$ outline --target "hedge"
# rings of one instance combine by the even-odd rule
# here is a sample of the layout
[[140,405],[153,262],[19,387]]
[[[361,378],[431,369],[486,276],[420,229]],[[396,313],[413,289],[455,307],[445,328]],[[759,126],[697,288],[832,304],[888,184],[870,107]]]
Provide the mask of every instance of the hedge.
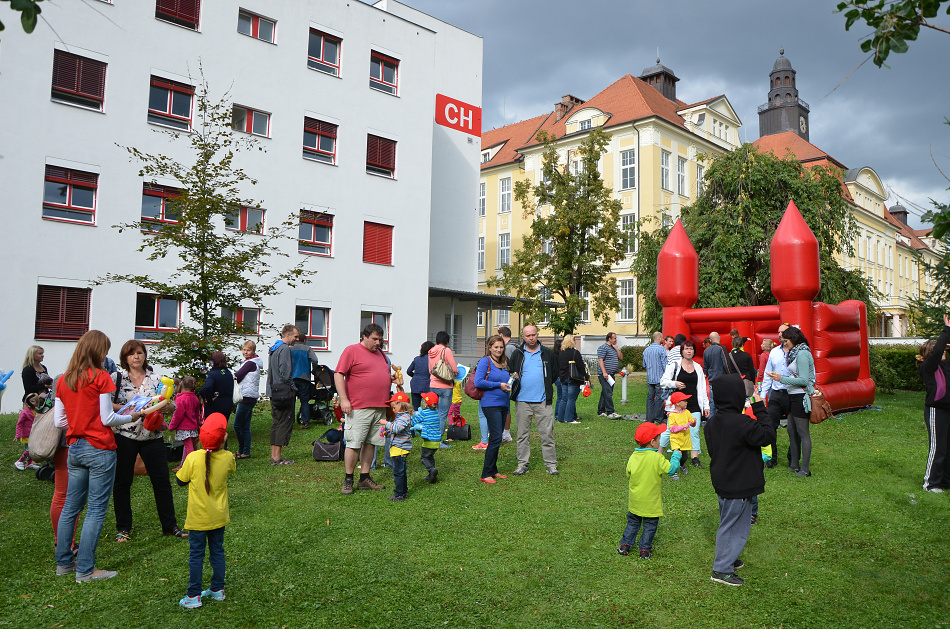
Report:
[[924,391],[924,385],[918,373],[915,358],[919,351],[919,345],[905,344],[901,345],[869,345],[869,352],[871,375],[877,386],[879,392],[889,393],[896,389],[915,391]]
[[639,371],[643,370],[643,353],[646,347],[642,346],[624,346],[620,348],[621,360],[621,368],[626,368],[626,365],[632,365],[634,371]]

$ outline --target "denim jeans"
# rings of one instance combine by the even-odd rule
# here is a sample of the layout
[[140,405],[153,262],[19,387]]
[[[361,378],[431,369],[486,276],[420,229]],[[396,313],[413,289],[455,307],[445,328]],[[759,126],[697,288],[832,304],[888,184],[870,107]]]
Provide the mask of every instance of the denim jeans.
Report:
[[602,388],[598,404],[598,414],[614,414],[615,412],[612,394],[613,396],[613,386],[609,384],[607,380],[604,376],[599,374],[598,377]]
[[572,382],[568,382],[563,385],[564,393],[564,408],[561,413],[561,421],[566,422],[571,422],[577,420],[576,401],[580,393],[581,389],[580,383]]
[[212,570],[212,577],[209,590],[219,591],[224,589],[226,563],[223,543],[225,527],[206,531],[189,530],[189,544],[190,548],[189,563],[189,583],[187,591],[187,595],[192,597],[201,595],[202,589],[203,566],[205,555],[205,547],[207,543],[209,560]]
[[391,458],[393,471],[394,489],[394,496],[404,496],[408,494],[407,479],[407,455],[402,455]]
[[648,384],[646,420],[656,423],[662,423],[664,418],[663,415],[664,401],[661,397],[661,388],[659,384]]
[[436,393],[438,397],[438,411],[440,423],[440,432],[441,438],[444,438],[445,430],[449,412],[452,404],[453,388],[439,388],[433,387],[432,392]]
[[564,385],[560,379],[556,379],[554,383],[556,388],[557,396],[555,402],[554,416],[556,421],[561,422],[565,421],[564,418],[564,407],[566,401],[564,395]]
[[642,525],[642,534],[640,538],[639,550],[651,550],[654,537],[657,530],[659,517],[642,517],[629,512],[627,513],[627,524],[621,539],[621,544],[627,544],[631,546],[636,542],[637,535]]
[[488,421],[485,414],[480,401],[478,403],[479,426],[480,430],[480,439],[481,443],[486,444],[488,443],[489,431]]
[[65,504],[59,520],[57,535],[56,560],[58,566],[69,566],[72,562],[71,546],[74,535],[77,517],[86,508],[78,554],[76,560],[76,576],[85,576],[95,571],[95,554],[103,526],[114,484],[116,467],[116,451],[96,448],[84,439],[80,438],[69,447],[68,470],[69,481]]
[[488,445],[485,451],[485,456],[481,478],[488,478],[493,476],[498,473],[497,464],[498,453],[500,448],[505,421],[509,408],[508,406],[482,407],[487,425],[487,433],[483,433],[483,439],[487,439]]
[[297,388],[297,397],[300,402],[300,409],[298,414],[298,418],[302,426],[308,426],[310,422],[310,409],[309,405],[311,384],[309,380],[305,380],[300,378],[294,378],[294,383]]
[[246,404],[241,401],[236,408],[234,422],[234,429],[238,442],[238,454],[250,455],[251,439],[251,430],[250,426],[254,404]]

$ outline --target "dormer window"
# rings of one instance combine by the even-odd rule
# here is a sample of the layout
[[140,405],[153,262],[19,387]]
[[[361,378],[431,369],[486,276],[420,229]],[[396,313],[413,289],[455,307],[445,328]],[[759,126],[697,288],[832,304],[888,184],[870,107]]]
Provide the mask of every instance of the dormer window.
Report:
[[481,153],[481,163],[484,164],[489,162],[491,158],[490,151],[485,151]]
[[592,126],[592,122],[589,118],[588,120],[584,120],[580,121],[579,126],[579,130],[589,130]]

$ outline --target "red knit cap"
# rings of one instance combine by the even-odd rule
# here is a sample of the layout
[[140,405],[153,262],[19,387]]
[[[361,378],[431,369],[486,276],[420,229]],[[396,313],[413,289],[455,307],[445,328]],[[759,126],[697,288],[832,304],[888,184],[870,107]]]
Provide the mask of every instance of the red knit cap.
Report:
[[227,433],[227,419],[222,413],[211,413],[204,421],[201,427],[199,437],[203,448],[207,450],[214,450],[224,443]]

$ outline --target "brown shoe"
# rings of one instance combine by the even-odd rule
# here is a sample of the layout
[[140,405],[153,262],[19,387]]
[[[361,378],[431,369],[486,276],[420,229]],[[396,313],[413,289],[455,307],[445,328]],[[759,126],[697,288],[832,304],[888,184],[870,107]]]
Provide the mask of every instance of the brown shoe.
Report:
[[356,489],[365,490],[381,490],[386,489],[384,485],[377,484],[371,477],[367,477],[366,479],[359,482]]
[[344,479],[344,480],[341,492],[344,495],[350,495],[354,493],[353,479]]

